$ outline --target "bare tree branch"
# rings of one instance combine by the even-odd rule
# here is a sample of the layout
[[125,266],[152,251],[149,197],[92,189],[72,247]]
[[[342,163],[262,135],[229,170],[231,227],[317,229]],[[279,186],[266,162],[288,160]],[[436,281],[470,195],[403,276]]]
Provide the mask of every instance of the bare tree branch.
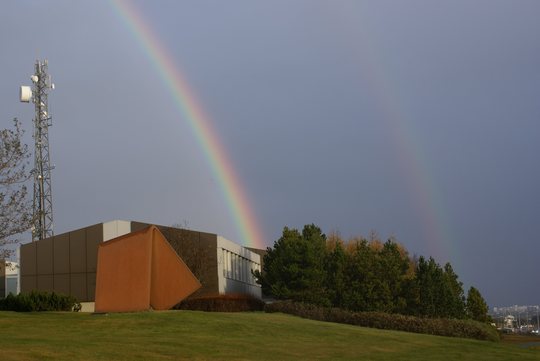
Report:
[[27,167],[29,163],[30,153],[27,145],[22,142],[24,132],[19,121],[15,118],[13,121],[13,128],[0,130],[0,258],[7,258],[12,251],[5,246],[19,242],[18,236],[29,229],[31,224],[31,205],[27,196],[27,188],[25,184],[29,179],[31,175],[27,171]]

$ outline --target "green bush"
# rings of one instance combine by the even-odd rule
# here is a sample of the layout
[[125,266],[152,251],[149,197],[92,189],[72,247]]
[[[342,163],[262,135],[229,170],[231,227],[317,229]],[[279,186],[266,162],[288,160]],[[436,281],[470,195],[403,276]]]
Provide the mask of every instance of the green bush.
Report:
[[378,312],[352,312],[337,308],[325,308],[313,305],[290,301],[279,301],[265,305],[264,312],[281,312],[315,320],[348,324],[366,327],[410,332],[453,337],[458,337],[492,341],[500,341],[500,337],[495,328],[487,324],[471,320],[424,318]]
[[263,311],[265,303],[261,300],[251,296],[245,295],[232,295],[220,295],[208,296],[186,299],[174,307],[174,309],[203,311],[212,312],[235,312],[258,311]]
[[10,293],[6,298],[0,300],[0,310],[5,311],[28,312],[51,311],[79,311],[81,307],[79,302],[72,296],[68,296],[51,292],[53,293],[34,291],[29,292],[31,293],[21,293],[16,296]]

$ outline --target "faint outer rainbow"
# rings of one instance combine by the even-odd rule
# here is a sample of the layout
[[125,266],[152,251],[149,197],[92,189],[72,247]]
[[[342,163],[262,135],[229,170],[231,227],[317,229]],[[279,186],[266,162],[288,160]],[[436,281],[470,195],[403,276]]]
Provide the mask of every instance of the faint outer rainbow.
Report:
[[241,236],[243,244],[250,246],[261,248],[265,247],[261,231],[244,191],[241,183],[237,176],[234,168],[209,121],[181,72],[178,65],[145,19],[130,1],[122,0],[113,0],[112,3],[117,12],[134,35],[155,67],[161,78],[169,90],[184,120],[188,122],[200,145],[218,182]]
[[460,266],[459,252],[454,246],[449,217],[442,201],[444,197],[441,193],[432,173],[426,152],[422,149],[411,124],[403,96],[398,91],[397,80],[392,78],[385,66],[385,60],[378,48],[375,35],[365,36],[365,48],[370,50],[364,52],[364,59],[368,66],[369,71],[365,73],[365,78],[370,84],[370,88],[378,99],[379,105],[384,114],[383,118],[391,136],[398,156],[402,174],[409,185],[413,202],[412,205],[421,221],[425,240],[426,240],[429,253],[441,262],[451,261],[454,266]]
[[421,147],[410,121],[404,97],[399,91],[398,80],[393,78],[385,66],[385,59],[377,41],[377,34],[369,28],[370,20],[367,18],[369,11],[362,2],[353,2],[346,6],[334,6],[334,4],[321,8],[320,13],[324,20],[336,24],[336,35],[363,67],[358,73],[370,90],[382,115],[381,119],[385,124],[393,146],[399,159],[400,172],[407,183],[410,191],[411,207],[419,220],[420,226],[430,255],[445,261],[450,260],[455,267],[460,265],[459,251],[454,245],[450,217],[447,213],[443,202],[444,198],[431,171],[428,154]]

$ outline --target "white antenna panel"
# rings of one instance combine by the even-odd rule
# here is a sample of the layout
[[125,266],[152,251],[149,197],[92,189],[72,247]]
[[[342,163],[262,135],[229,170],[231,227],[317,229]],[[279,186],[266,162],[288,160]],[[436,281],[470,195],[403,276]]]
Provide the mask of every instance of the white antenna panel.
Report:
[[20,101],[28,103],[32,98],[32,92],[31,87],[27,86],[21,86],[20,89]]

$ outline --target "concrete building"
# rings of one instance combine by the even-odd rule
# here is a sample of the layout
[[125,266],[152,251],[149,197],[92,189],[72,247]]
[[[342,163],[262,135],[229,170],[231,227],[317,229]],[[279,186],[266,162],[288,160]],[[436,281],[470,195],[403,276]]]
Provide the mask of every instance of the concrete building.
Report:
[[[32,290],[51,291],[75,296],[80,302],[95,302],[97,251],[99,244],[132,232],[141,230],[149,226],[147,223],[115,220],[56,235],[47,239],[22,245],[20,251],[20,266],[21,292],[28,292]],[[163,235],[201,283],[202,287],[191,297],[224,294],[247,294],[261,298],[261,288],[256,283],[251,271],[261,269],[261,259],[260,255],[221,236],[209,233],[156,225]]]
[[0,299],[6,296],[10,293],[17,295],[19,292],[19,265],[15,262],[3,260],[0,260]]

